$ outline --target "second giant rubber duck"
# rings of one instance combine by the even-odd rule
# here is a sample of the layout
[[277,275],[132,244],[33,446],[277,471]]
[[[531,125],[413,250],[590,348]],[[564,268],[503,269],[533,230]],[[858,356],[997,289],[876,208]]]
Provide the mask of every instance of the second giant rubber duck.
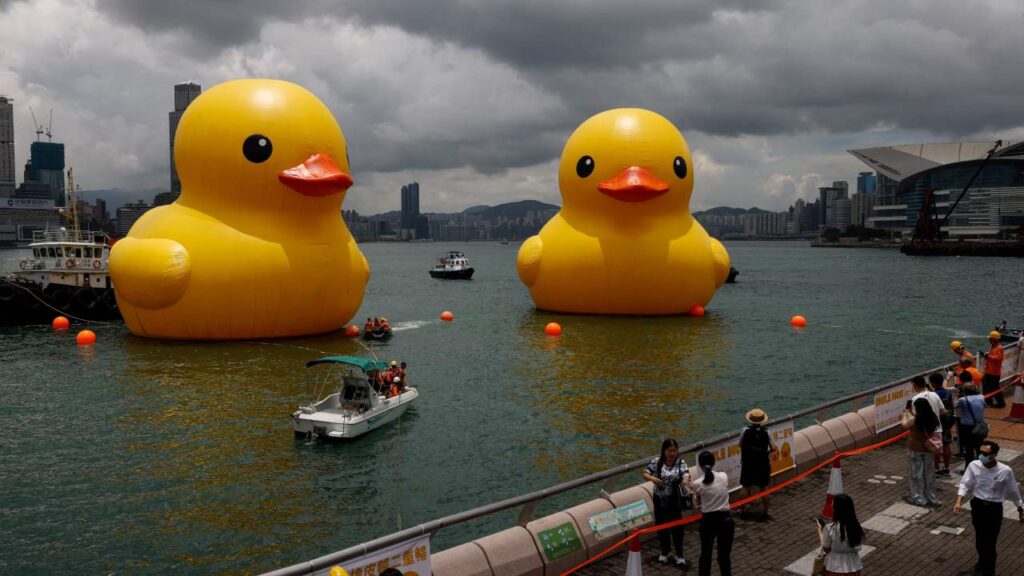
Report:
[[548,311],[595,314],[650,315],[686,314],[708,304],[727,277],[731,260],[722,244],[709,236],[688,210],[694,182],[693,165],[688,145],[679,130],[663,116],[647,110],[628,108],[605,111],[586,120],[568,139],[559,164],[559,183],[564,207],[539,232],[522,244],[517,262],[520,279],[528,286],[536,307]]
[[345,138],[332,113],[314,94],[297,85],[279,80],[243,79],[217,85],[194,100],[183,114],[176,132],[174,156],[182,184],[181,196],[172,204],[148,210],[112,248],[109,265],[118,303],[129,329],[136,335],[156,338],[217,340],[296,336],[339,330],[359,309],[370,269],[341,217],[341,204],[352,181]]

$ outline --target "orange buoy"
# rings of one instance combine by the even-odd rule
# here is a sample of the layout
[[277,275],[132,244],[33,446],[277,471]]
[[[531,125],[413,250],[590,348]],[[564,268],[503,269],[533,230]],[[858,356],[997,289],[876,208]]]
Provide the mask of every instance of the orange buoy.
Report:
[[807,324],[806,318],[800,315],[796,315],[791,318],[790,323],[792,327],[799,328],[805,328]]
[[361,330],[358,326],[354,325],[349,325],[345,327],[344,332],[345,336],[350,337],[356,337],[361,334]]
[[94,332],[90,330],[86,329],[79,332],[76,337],[76,341],[79,346],[86,346],[95,344],[96,340],[96,336]]
[[449,322],[454,320],[454,314],[450,311],[446,310],[441,313],[440,318],[442,321],[446,321]]
[[68,318],[61,316],[56,316],[52,322],[52,326],[54,330],[68,330],[70,325]]
[[694,304],[689,311],[688,314],[692,316],[705,316],[705,311],[704,307],[698,304]]
[[546,325],[545,330],[545,334],[551,336],[559,336],[562,332],[562,327],[557,322],[551,322]]

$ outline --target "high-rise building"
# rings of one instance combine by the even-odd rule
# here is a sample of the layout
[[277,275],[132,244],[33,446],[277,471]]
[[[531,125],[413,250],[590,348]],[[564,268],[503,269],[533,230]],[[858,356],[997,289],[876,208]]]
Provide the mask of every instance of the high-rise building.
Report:
[[416,181],[402,187],[401,192],[401,214],[400,229],[415,230],[417,219],[420,214],[419,207],[419,186]]
[[15,150],[14,135],[13,107],[12,100],[6,97],[0,96],[0,197],[12,196],[15,191],[15,163],[14,154]]
[[[834,208],[837,200],[847,198],[848,186],[845,181],[835,181],[832,187],[823,187],[819,188],[819,222],[822,227],[837,227],[834,222]],[[846,226],[849,226],[848,217]],[[847,208],[847,214],[849,213]]]
[[871,216],[875,200],[875,195],[862,192],[856,192],[851,198],[851,224],[860,227],[868,227],[868,220]]
[[862,172],[858,174],[857,181],[857,193],[868,195],[874,195],[876,191],[877,180],[875,175],[871,172]]
[[65,149],[63,143],[37,141],[32,143],[30,148],[31,158],[31,180],[38,182],[48,186],[55,206],[62,207],[66,206],[65,191],[65,178],[64,174],[65,162]]
[[136,204],[125,204],[116,210],[116,236],[122,238],[126,236],[135,222],[146,212],[153,207],[140,200]]
[[180,195],[181,186],[174,160],[174,147],[176,130],[182,115],[192,101],[200,95],[202,89],[199,84],[191,82],[174,85],[174,110],[169,113],[169,149],[171,184],[171,193],[175,199]]

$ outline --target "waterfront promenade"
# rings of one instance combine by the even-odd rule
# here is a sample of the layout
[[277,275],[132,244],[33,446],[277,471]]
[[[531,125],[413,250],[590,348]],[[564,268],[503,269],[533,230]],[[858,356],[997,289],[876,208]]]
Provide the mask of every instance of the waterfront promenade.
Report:
[[[909,505],[903,500],[907,493],[905,440],[862,455],[843,458],[844,490],[853,497],[859,518],[866,531],[863,556],[864,574],[933,576],[970,574],[977,557],[974,547],[974,534],[969,510],[956,514],[952,510],[960,475],[936,476],[937,494],[944,505],[939,509],[928,509]],[[817,549],[815,528],[809,517],[821,513],[829,480],[829,468],[825,468],[773,495],[772,506],[774,520],[767,522],[750,521],[736,514],[736,536],[732,555],[734,576],[777,574],[781,575],[810,574],[813,556]],[[991,439],[1001,445],[999,460],[1011,466],[1019,482],[1024,476],[1024,425],[1003,421],[1008,408],[999,410],[989,408],[985,416],[991,427]],[[1007,503],[999,543],[997,574],[1024,574],[1024,527],[1018,523],[1016,509]],[[620,576],[626,573],[626,552],[609,556],[574,573],[589,576]],[[685,573],[678,568],[657,563],[658,546],[655,538],[642,544],[644,575],[664,576]],[[684,545],[690,566],[686,573],[696,574],[699,555],[699,538],[695,524],[686,528]],[[963,469],[962,460],[954,460],[953,470]],[[711,573],[719,574],[715,564]]]

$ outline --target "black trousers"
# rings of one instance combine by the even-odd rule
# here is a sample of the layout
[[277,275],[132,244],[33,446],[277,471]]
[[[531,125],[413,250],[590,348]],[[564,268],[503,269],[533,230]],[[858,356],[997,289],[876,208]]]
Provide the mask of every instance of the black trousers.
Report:
[[965,466],[975,460],[980,441],[975,437],[971,431],[973,428],[974,424],[962,424],[959,420],[957,423],[959,442],[965,461]]
[[1001,527],[1003,510],[1002,503],[989,502],[978,498],[971,498],[971,509],[972,523],[975,529],[976,545],[982,576],[994,576],[997,554],[997,541]]
[[699,562],[699,576],[710,576],[712,555],[716,539],[718,543],[718,553],[717,560],[721,576],[731,576],[731,552],[735,529],[734,522],[729,511],[717,511],[703,514],[700,525],[701,552]]
[[[654,515],[656,524],[661,524],[681,519],[680,498],[675,496],[664,500],[654,498]],[[673,528],[657,531],[661,555],[667,555],[670,550],[670,537],[675,550],[675,554],[680,558],[684,557],[683,544],[683,526],[678,526]]]
[[[987,395],[989,393],[999,389],[1000,380],[999,376],[985,373],[983,377],[982,384],[983,394]],[[1005,399],[1002,394],[998,394],[985,400],[988,405],[1001,408],[1006,406]]]

